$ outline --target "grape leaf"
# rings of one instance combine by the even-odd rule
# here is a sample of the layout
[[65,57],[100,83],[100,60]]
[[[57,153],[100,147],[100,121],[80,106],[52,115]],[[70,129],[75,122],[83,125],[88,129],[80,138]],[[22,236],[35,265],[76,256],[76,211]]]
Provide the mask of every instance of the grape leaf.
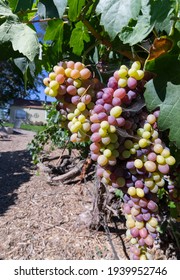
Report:
[[63,35],[63,28],[64,24],[62,20],[60,18],[59,20],[53,21],[49,21],[48,24],[44,38],[45,41],[54,41],[55,48],[57,48],[57,51],[58,53],[62,51]]
[[13,19],[14,20],[18,20],[18,17],[12,13],[11,9],[1,0],[0,1],[0,17],[8,17]]
[[0,25],[0,44],[2,44],[10,41],[12,44],[14,51],[18,51],[28,58],[32,62],[37,54],[38,54],[39,50],[39,45],[35,31],[34,31],[29,27],[25,24],[9,20],[5,20],[7,21]]
[[167,18],[169,11],[171,8],[171,4],[169,0],[153,1],[146,0],[142,1],[142,3],[141,12],[136,20],[134,17],[132,22],[132,19],[127,26],[122,29],[122,31],[119,36],[123,43],[132,45],[136,44],[146,38],[149,33],[151,32],[154,27],[156,23],[160,22],[161,23]]
[[67,5],[67,0],[40,0],[38,4],[38,14],[43,18],[62,18],[64,12]]
[[121,32],[122,28],[128,24],[129,20],[133,18],[135,19],[138,15],[140,11],[141,7],[141,0],[120,0],[122,1],[116,0],[100,0],[96,8],[96,10],[97,14],[101,14],[101,19],[100,24],[104,26],[105,29],[113,40],[120,32]]
[[25,0],[27,1],[21,0],[8,0],[10,6],[13,11],[14,12],[16,13],[22,10],[23,11],[27,11],[25,10],[31,9],[34,1],[32,0]]
[[170,82],[167,82],[165,99],[162,101],[157,94],[153,79],[146,84],[145,98],[147,105],[147,106],[150,110],[154,110],[156,107],[160,107],[160,113],[159,117],[158,122],[159,129],[164,131],[165,130],[170,129],[169,136],[170,141],[175,142],[178,148],[180,148],[180,93],[180,85],[175,85]]
[[70,47],[74,48],[73,49],[74,54],[78,55],[80,56],[84,48],[84,42],[88,42],[90,41],[90,37],[88,31],[88,30],[84,24],[80,21],[75,25],[75,27],[72,32],[70,40]]
[[70,20],[72,21],[76,21],[81,11],[81,10],[85,3],[85,0],[68,0],[69,9],[68,14]]

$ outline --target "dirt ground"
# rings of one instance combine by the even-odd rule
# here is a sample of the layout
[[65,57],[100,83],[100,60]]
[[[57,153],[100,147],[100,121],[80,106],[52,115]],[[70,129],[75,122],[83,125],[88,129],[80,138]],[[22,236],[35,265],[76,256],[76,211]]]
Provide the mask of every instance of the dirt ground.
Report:
[[[117,231],[112,225],[108,234],[104,231],[89,230],[83,221],[87,220],[89,211],[92,207],[91,194],[93,187],[92,181],[82,185],[77,184],[73,185],[67,185],[61,184],[54,186],[48,184],[46,174],[38,171],[36,167],[31,163],[31,158],[27,149],[27,145],[35,135],[31,132],[21,131],[21,134],[16,134],[10,135],[8,139],[0,139],[0,259],[12,259],[16,260],[23,259],[49,259],[54,260],[61,259],[74,259],[78,260],[87,259],[127,259],[128,255],[124,248],[128,251],[128,246],[125,242],[125,229],[122,224]],[[80,194],[83,188],[83,195]]]

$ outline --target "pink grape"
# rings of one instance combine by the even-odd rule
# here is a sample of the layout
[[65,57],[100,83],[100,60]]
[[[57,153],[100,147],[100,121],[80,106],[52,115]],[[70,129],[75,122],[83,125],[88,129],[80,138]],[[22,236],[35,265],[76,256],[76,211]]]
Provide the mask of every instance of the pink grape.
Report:
[[103,94],[103,91],[99,91],[99,93],[98,91],[96,95],[97,99],[98,99],[102,98]]
[[77,91],[76,87],[72,86],[74,85],[69,85],[67,88],[67,92],[71,95],[75,95]]
[[158,210],[158,206],[157,205],[154,201],[150,200],[147,205],[147,208],[151,210],[152,212],[156,212]]
[[100,145],[97,143],[92,143],[90,146],[90,150],[94,153],[98,153],[100,149]]
[[107,114],[104,112],[102,112],[98,114],[98,120],[100,121],[107,120]]
[[100,142],[101,141],[101,137],[98,132],[96,132],[92,134],[90,139],[91,139],[92,142]]
[[143,228],[139,230],[139,234],[141,238],[146,238],[148,234],[148,233],[147,229],[143,227]]
[[108,121],[110,125],[116,125],[116,118],[113,116],[108,116]]
[[143,214],[143,218],[146,222],[147,221],[150,219],[151,215],[150,213],[147,213]]
[[118,88],[118,89],[114,91],[113,96],[113,97],[117,97],[121,99],[123,99],[126,95],[126,90],[123,88]]
[[134,237],[138,237],[139,235],[139,230],[135,227],[133,228],[131,228],[130,232],[133,238]]
[[109,113],[110,111],[113,107],[111,104],[106,103],[105,102],[103,106],[106,112]]
[[93,110],[94,110],[95,113],[99,114],[101,112],[105,112],[105,110],[103,106],[99,104],[97,105],[95,105]]
[[91,130],[94,134],[94,132],[98,132],[100,127],[100,124],[98,123],[93,123],[91,126]]
[[99,156],[99,154],[97,154],[91,153],[91,158],[93,161],[97,161],[97,160]]
[[163,164],[165,165],[158,164],[158,170],[163,174],[168,174],[169,172],[169,165],[167,164]]
[[112,100],[112,105],[114,106],[118,106],[122,104],[120,103],[122,103],[120,98],[116,97],[115,96]]
[[131,77],[129,77],[127,81],[127,84],[130,89],[135,89],[137,85],[137,80],[135,78]]
[[[94,114],[90,116],[90,121],[93,123],[99,123],[99,121],[98,114]],[[83,113],[84,113],[84,112],[83,111]]]
[[89,94],[87,94],[81,97],[81,101],[86,104],[89,104],[90,103],[92,98],[91,97]]
[[56,80],[59,84],[63,84],[65,80],[65,76],[61,74],[59,74],[56,76]]
[[120,127],[123,127],[124,126],[126,122],[124,118],[122,117],[118,117],[120,118],[116,118],[117,125]]
[[125,214],[130,214],[131,212],[130,206],[128,204],[124,204],[123,209]]
[[80,99],[81,98],[77,95],[73,96],[72,95],[71,102],[76,105],[79,103]]
[[97,106],[99,103],[100,105],[104,105],[105,101],[101,98],[102,99],[98,99],[96,102]]
[[151,235],[149,235],[145,238],[144,239],[145,242],[147,244],[145,245],[152,246],[154,242],[154,240]]

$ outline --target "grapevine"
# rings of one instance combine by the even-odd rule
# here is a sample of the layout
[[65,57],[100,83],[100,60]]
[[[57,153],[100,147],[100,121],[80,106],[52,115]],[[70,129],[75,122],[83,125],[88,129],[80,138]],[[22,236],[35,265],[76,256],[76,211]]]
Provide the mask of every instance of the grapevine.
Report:
[[82,62],[64,61],[55,66],[49,76],[43,80],[45,87],[45,94],[56,98],[58,101],[57,109],[60,114],[60,126],[70,130],[70,141],[76,143],[91,141],[90,148],[90,155],[92,160],[97,162],[97,169],[96,174],[100,182],[109,188],[110,192],[114,193],[118,190],[122,191],[123,195],[121,211],[125,214],[127,231],[126,235],[131,244],[130,254],[130,258],[134,260],[139,260],[154,259],[154,249],[156,244],[159,240],[159,233],[161,221],[159,213],[159,193],[163,191],[170,201],[175,191],[175,183],[171,176],[172,171],[172,167],[176,162],[169,149],[162,140],[158,128],[158,124],[159,110],[149,113],[145,106],[143,95],[146,83],[148,78],[145,72],[141,69],[141,65],[139,61],[135,61],[129,69],[126,65],[121,65],[109,79],[105,87]]

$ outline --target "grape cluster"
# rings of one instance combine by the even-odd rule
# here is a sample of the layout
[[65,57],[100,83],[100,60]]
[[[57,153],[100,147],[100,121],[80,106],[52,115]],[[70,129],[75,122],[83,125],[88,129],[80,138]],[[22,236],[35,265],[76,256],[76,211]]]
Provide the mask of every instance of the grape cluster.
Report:
[[57,65],[53,68],[54,72],[51,72],[48,77],[43,80],[45,87],[45,94],[56,98],[59,102],[57,108],[60,112],[61,120],[65,127],[69,129],[72,134],[70,140],[73,142],[78,142],[85,141],[89,139],[89,132],[91,127],[89,117],[89,113],[90,109],[94,107],[94,101],[95,93],[97,87],[98,89],[100,84],[97,79],[93,78],[91,72],[84,64],[80,62],[69,61],[67,62],[62,62]]
[[108,80],[107,87],[103,87],[97,79],[93,77],[91,71],[80,62],[67,61],[69,62],[62,62],[54,67],[54,72],[49,73],[49,77],[44,79],[45,89],[45,93],[56,98],[59,101],[58,108],[61,114],[61,120],[70,131],[71,135],[70,140],[76,142],[91,140],[90,153],[92,160],[97,162],[97,175],[102,183],[109,187],[110,191],[115,193],[119,188],[123,193],[123,201],[122,212],[125,214],[127,230],[126,235],[132,245],[131,248],[131,259],[153,259],[151,249],[158,238],[159,224],[160,220],[158,212],[158,194],[163,189],[171,195],[174,191],[174,185],[172,180],[169,175],[171,166],[175,164],[175,159],[162,141],[158,132],[157,121],[159,115],[159,111],[149,114],[144,106],[139,106],[135,111],[133,106],[139,104],[143,99],[143,93],[145,81],[145,73],[141,68],[141,64],[137,61],[132,64],[130,68],[123,64]]

